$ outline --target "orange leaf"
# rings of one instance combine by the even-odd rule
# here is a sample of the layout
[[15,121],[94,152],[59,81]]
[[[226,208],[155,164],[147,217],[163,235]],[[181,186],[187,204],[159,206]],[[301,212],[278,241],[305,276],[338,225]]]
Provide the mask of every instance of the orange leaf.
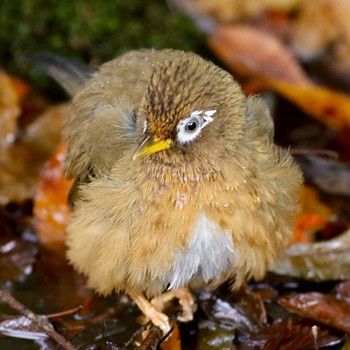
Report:
[[[0,71],[0,147],[5,147],[9,145],[14,139],[17,128],[17,120],[20,114],[20,93],[11,77]],[[3,150],[0,148],[0,152]]]
[[11,79],[14,87],[17,92],[18,96],[21,98],[25,97],[29,92],[29,90],[30,90],[28,85],[20,79],[15,77],[12,77]]
[[180,332],[178,326],[176,326],[168,339],[160,345],[160,348],[163,350],[180,350],[182,349],[181,345],[181,341]]
[[301,191],[300,197],[301,207],[302,209],[297,218],[295,227],[293,243],[300,242],[308,242],[313,241],[313,236],[316,231],[324,226],[332,214],[331,210],[319,200],[317,192],[310,187],[304,186]]
[[320,201],[319,196],[317,191],[311,187],[306,186],[304,185],[301,190],[300,196],[300,200],[302,208],[302,213],[310,212],[321,215],[321,216],[328,217],[332,214],[331,209],[324,204],[324,203]]
[[70,209],[67,203],[68,196],[71,185],[71,181],[67,180],[64,175],[64,160],[66,152],[66,148],[63,144],[59,144],[56,148],[55,151],[50,160],[47,161],[41,172],[38,188],[34,203],[34,214],[37,233],[41,240],[45,244],[57,241],[64,241],[66,234],[66,226],[70,217]]
[[294,233],[293,243],[308,243],[313,241],[312,237],[314,232],[325,224],[327,220],[327,218],[321,215],[308,212],[308,213],[301,214],[298,216]]
[[332,91],[328,89],[310,84],[302,86],[294,83],[284,82],[273,79],[266,79],[265,83],[270,88],[271,88],[296,105],[301,109],[314,117],[326,125],[338,128],[350,127],[350,98],[340,93]]
[[271,35],[246,26],[227,26],[219,26],[218,29],[209,36],[209,44],[216,53],[228,66],[232,70],[243,76],[248,77],[262,78],[262,84],[272,89],[296,105],[301,109],[323,123],[329,126],[339,128],[350,128],[350,98],[343,94],[321,87],[312,84],[290,52],[280,41]]

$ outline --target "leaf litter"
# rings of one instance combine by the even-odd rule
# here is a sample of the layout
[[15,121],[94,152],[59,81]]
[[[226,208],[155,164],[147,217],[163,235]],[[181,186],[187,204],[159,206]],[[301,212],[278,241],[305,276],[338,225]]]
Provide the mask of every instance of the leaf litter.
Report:
[[[319,85],[329,74],[350,72],[349,46],[348,3],[343,0],[322,0],[316,5],[312,0],[280,2],[248,0],[244,2],[223,0],[216,2],[201,0],[171,1],[186,13],[202,28],[206,28],[208,44],[213,52],[244,86],[254,87],[254,92],[267,92],[272,100],[277,138],[283,146],[297,149],[305,143],[310,147],[296,157],[304,173],[307,184],[301,195],[302,211],[297,220],[293,244],[281,254],[271,273],[261,282],[250,281],[245,289],[231,293],[229,284],[214,291],[195,291],[199,307],[193,322],[176,326],[170,340],[160,345],[163,350],[195,349],[349,349],[350,318],[349,169],[349,91],[342,85]],[[67,114],[67,105],[53,106],[34,96],[29,85],[2,72],[0,90],[1,146],[0,191],[0,220],[2,231],[0,238],[0,289],[7,292],[42,320],[48,320],[49,314],[83,305],[83,310],[50,320],[50,327],[76,348],[121,349],[155,349],[163,339],[154,327],[145,338],[139,311],[129,299],[123,296],[99,297],[85,287],[85,281],[68,266],[64,256],[65,228],[71,212],[66,202],[71,183],[64,178],[63,161],[66,147],[60,142],[63,117]],[[29,316],[19,315],[1,298],[0,310],[0,347],[15,347],[20,337],[35,338],[35,342],[26,339],[27,349],[56,349],[56,343],[48,338],[48,332],[33,328]],[[316,77],[312,66],[323,59],[329,63]],[[340,156],[337,160],[318,155],[322,151],[331,151]],[[177,303],[169,305],[168,313],[176,318]]]

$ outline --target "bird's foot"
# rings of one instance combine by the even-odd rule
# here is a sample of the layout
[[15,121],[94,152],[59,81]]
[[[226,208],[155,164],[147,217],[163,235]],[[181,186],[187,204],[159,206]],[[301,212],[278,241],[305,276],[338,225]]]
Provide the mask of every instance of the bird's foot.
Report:
[[179,288],[162,294],[156,297],[151,300],[151,304],[158,310],[163,310],[166,303],[176,298],[179,302],[182,308],[182,314],[177,319],[182,322],[187,322],[193,320],[193,314],[195,311],[197,306],[193,297],[191,293],[188,288],[184,287],[183,288]]
[[168,316],[161,312],[157,310],[155,306],[154,306],[141,294],[137,294],[129,293],[130,297],[134,300],[137,305],[142,312],[153,324],[161,329],[164,335],[165,335],[170,332],[171,328]]
[[129,292],[130,297],[135,301],[139,308],[142,312],[153,324],[161,329],[165,336],[171,329],[169,319],[167,315],[160,311],[164,309],[164,305],[168,302],[176,298],[179,302],[182,308],[182,313],[177,319],[182,322],[187,322],[193,320],[193,314],[195,311],[197,306],[193,297],[191,293],[188,288],[180,288],[162,294],[154,298],[150,302],[141,294],[131,293]]

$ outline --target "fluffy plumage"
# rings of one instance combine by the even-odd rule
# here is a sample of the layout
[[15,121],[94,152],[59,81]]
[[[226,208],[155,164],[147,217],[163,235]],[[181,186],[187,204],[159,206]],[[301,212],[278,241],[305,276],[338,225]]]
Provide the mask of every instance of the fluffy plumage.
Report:
[[[273,144],[273,123],[266,105],[257,97],[245,97],[238,84],[230,74],[192,53],[168,50],[136,50],[103,65],[75,96],[64,134],[68,144],[67,175],[76,179],[78,184],[73,217],[68,229],[68,258],[75,268],[87,276],[89,286],[102,294],[125,291],[133,295],[145,293],[150,297],[161,293],[169,288],[190,287],[215,287],[229,278],[236,287],[249,277],[261,278],[274,260],[277,251],[288,244],[292,233],[294,216],[298,208],[298,191],[302,180],[300,172],[289,154]],[[200,132],[189,142],[180,142],[178,125],[196,111],[210,111],[210,123],[204,124],[204,119],[195,120],[195,124],[185,126],[190,134],[195,126],[201,126]],[[147,136],[158,142],[167,142],[166,146],[145,156],[133,156]]]

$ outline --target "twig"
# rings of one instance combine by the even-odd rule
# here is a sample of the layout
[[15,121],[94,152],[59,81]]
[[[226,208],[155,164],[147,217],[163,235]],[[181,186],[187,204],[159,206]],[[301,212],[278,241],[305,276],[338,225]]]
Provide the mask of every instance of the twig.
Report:
[[52,319],[61,317],[74,314],[78,312],[83,309],[84,309],[84,306],[82,305],[78,305],[78,306],[69,310],[64,311],[52,314],[47,315],[45,316],[49,319]]
[[161,329],[155,326],[149,321],[138,330],[128,342],[125,346],[126,347],[139,335],[146,330],[146,337],[138,347],[133,350],[154,350],[158,349],[158,346],[168,338],[174,330],[174,329],[177,324],[177,319],[181,312],[177,310],[172,318],[172,324],[170,329],[168,333],[164,334]]
[[131,343],[135,341],[136,338],[140,337],[142,333],[146,331],[148,326],[150,325],[150,321],[148,322],[140,327],[140,328],[136,330],[127,342],[125,342],[122,349],[127,349],[130,345]]
[[158,327],[151,325],[147,332],[147,336],[146,337],[142,342],[135,350],[155,350],[159,347],[158,346],[161,341],[163,333],[162,332]]
[[0,290],[0,301],[6,304],[26,317],[34,323],[38,328],[46,333],[50,337],[54,340],[66,350],[77,350],[74,346],[61,335],[54,330],[49,322],[41,317],[35,314],[29,309],[27,308],[17,300],[9,293],[3,290]]
[[314,346],[315,350],[318,350],[318,327],[315,325],[311,327],[311,331],[313,336],[314,342]]

